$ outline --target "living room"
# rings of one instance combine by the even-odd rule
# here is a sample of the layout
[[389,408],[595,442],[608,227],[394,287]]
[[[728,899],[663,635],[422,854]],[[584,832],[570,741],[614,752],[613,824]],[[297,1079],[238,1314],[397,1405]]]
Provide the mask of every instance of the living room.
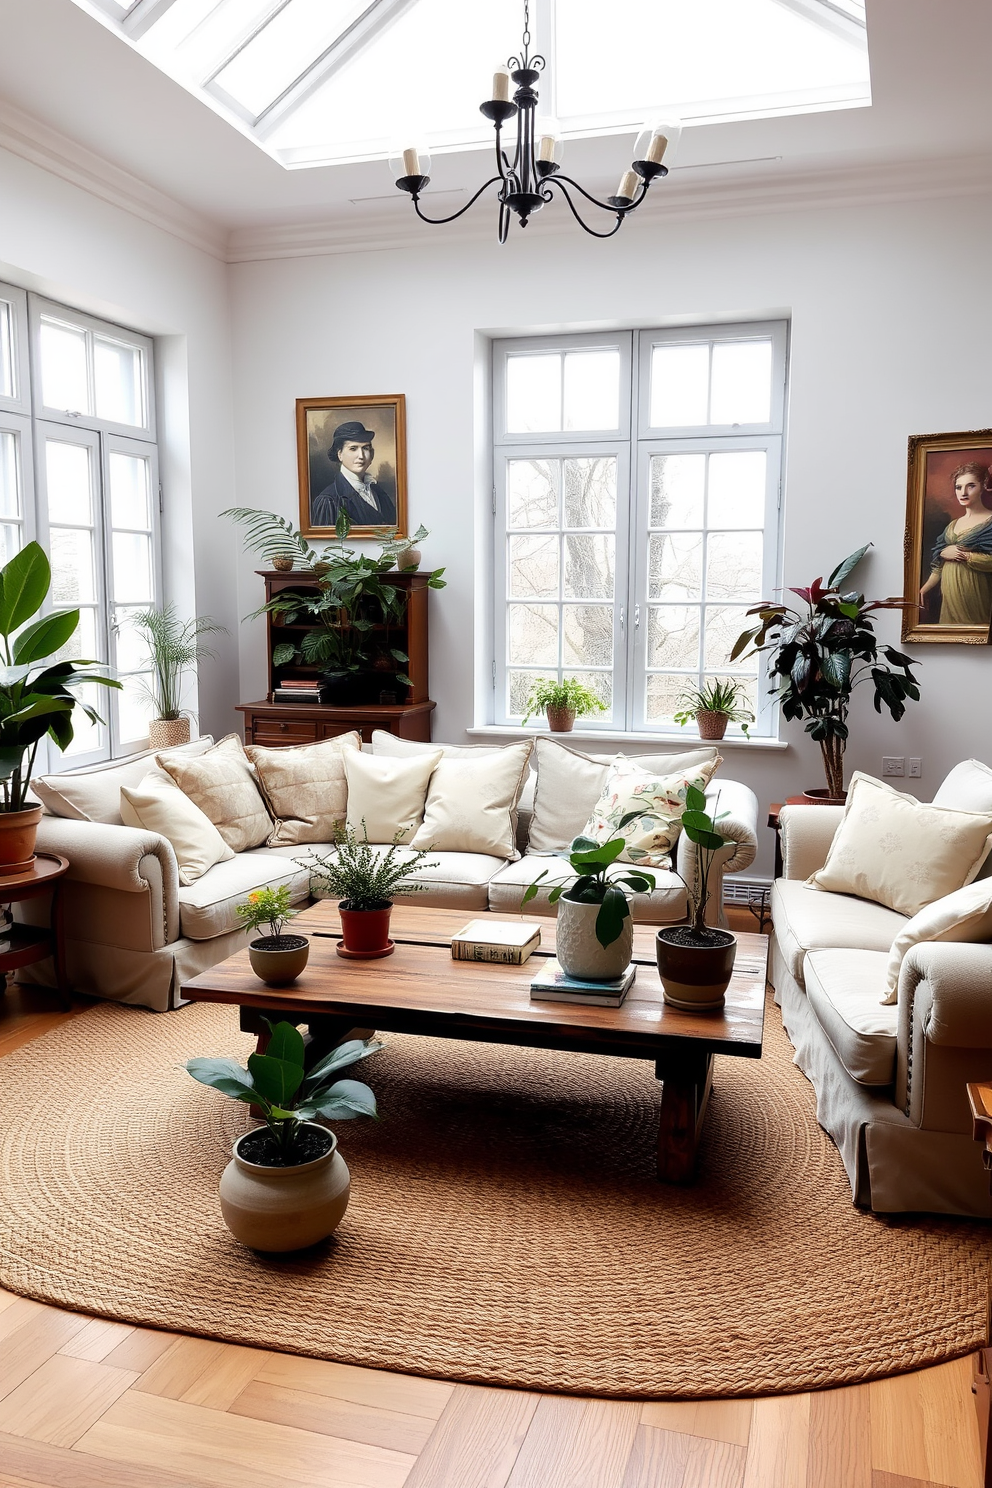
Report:
[[[402,537],[424,527],[419,573],[444,572],[428,597],[430,713],[403,745],[526,754],[538,796],[513,796],[506,854],[468,845],[501,861],[457,897],[396,905],[392,959],[328,963],[355,987],[399,964],[425,915],[446,944],[468,921],[533,913],[553,950],[554,904],[521,902],[526,883],[568,846],[548,825],[552,768],[561,805],[593,792],[566,835],[580,834],[618,753],[646,768],[700,748],[700,729],[675,723],[670,678],[688,667],[656,638],[641,471],[688,448],[726,459],[763,452],[762,516],[733,553],[760,548],[758,591],[724,590],[725,622],[742,630],[747,605],[808,585],[869,544],[849,585],[903,607],[870,612],[879,643],[910,659],[920,698],[873,709],[871,683],[854,691],[842,771],[850,808],[783,804],[826,782],[819,743],[767,695],[767,652],[733,664],[715,617],[698,676],[737,675],[750,726],[730,721],[715,778],[697,782],[737,836],[714,876],[707,922],[737,934],[742,1008],[764,954],[781,1005],[767,1003],[761,1059],[717,1056],[693,1089],[700,1123],[689,1183],[660,1183],[654,1169],[665,1051],[643,1043],[640,1063],[519,1040],[409,1039],[448,1058],[457,1102],[419,1107],[410,1092],[431,1061],[390,1072],[405,1026],[351,1020],[385,1044],[361,1069],[382,1116],[338,1132],[355,1188],[338,1236],[290,1260],[236,1247],[221,1219],[216,1187],[247,1113],[187,1078],[159,1113],[190,1110],[189,1195],[134,1178],[135,1272],[115,1284],[126,1236],[100,1256],[55,1248],[46,1281],[28,1258],[35,1223],[69,1236],[71,1208],[109,1226],[114,1203],[98,1119],[115,1093],[108,1044],[133,1063],[132,1102],[197,1056],[249,1053],[266,1026],[217,1003],[178,995],[247,944],[234,919],[213,942],[171,929],[146,952],[112,933],[129,905],[168,923],[172,902],[116,839],[46,807],[37,846],[64,857],[71,1017],[44,961],[0,997],[0,1098],[42,1081],[59,1109],[45,1047],[88,1050],[99,1091],[79,1131],[37,1154],[11,1104],[8,1179],[18,1195],[0,1256],[0,1472],[13,1483],[215,1484],[246,1474],[274,1483],[818,1485],[973,1488],[985,1473],[972,1384],[982,1327],[989,1186],[966,1114],[968,1084],[992,1079],[980,1032],[987,946],[953,945],[963,1002],[946,1013],[902,922],[983,882],[981,851],[914,900],[912,848],[883,899],[829,874],[833,835],[872,788],[976,820],[989,810],[988,630],[918,601],[937,535],[927,459],[951,493],[957,469],[992,460],[987,378],[976,372],[988,332],[992,133],[986,98],[992,15],[981,0],[738,0],[738,5],[622,4],[614,18],[568,0],[532,6],[533,47],[547,53],[565,133],[562,169],[602,202],[638,155],[623,109],[655,47],[667,94],[638,101],[641,123],[670,117],[666,177],[638,180],[632,211],[573,201],[606,242],[584,233],[558,193],[499,242],[494,189],[445,227],[417,220],[458,214],[491,172],[491,122],[477,113],[503,60],[519,50],[523,5],[495,3],[450,32],[451,5],[374,5],[355,52],[337,58],[350,117],[326,79],[261,129],[166,47],[232,6],[146,0],[130,7],[107,0],[0,0],[0,292],[33,369],[44,317],[148,349],[144,444],[157,462],[161,512],[149,516],[157,603],[216,624],[181,696],[196,736],[253,740],[249,705],[274,706],[264,580],[274,550],[252,551],[232,508],[275,514],[317,549],[335,535],[307,527],[307,407],[372,447],[381,490],[393,479]],[[509,468],[589,458],[619,462],[611,540],[630,555],[611,597],[609,656],[567,638],[551,660],[534,628],[556,605],[547,588],[501,590],[514,527]],[[814,957],[872,955],[880,982],[848,1056],[834,1025],[827,961],[799,977],[776,878],[834,903],[871,905],[863,938],[802,942]],[[647,374],[674,347],[718,356],[744,339],[768,347],[766,412],[656,419]],[[562,410],[515,426],[507,401],[517,361],[614,356],[617,411],[609,434]],[[0,402],[0,428],[25,438],[14,548],[57,526],[40,449],[74,414],[22,390]],[[414,1151],[414,1139],[452,1141],[459,1122],[481,1141],[485,1091],[493,1142],[534,1167],[520,1235],[496,1238],[519,1198],[494,1144],[472,1165],[462,1144],[443,1175]],[[127,689],[107,726],[37,764],[47,780],[149,749]],[[524,723],[527,688],[577,672],[605,704],[561,737],[540,710]],[[339,930],[296,859],[307,836],[279,848],[317,971]],[[675,912],[630,887],[639,981],[654,977],[655,931],[691,908],[669,877]],[[88,598],[99,662],[113,665],[115,614],[136,601],[101,582]],[[613,1197],[617,1254],[636,1253],[636,1285],[620,1284],[593,1218],[598,1183]],[[277,1313],[278,1279],[328,1300],[318,1327]],[[582,1239],[559,1297],[539,1294],[554,1245]],[[388,156],[418,146],[419,200],[393,183]],[[444,1217],[404,1253],[402,1217],[418,1202]],[[705,1291],[719,1265],[735,1277],[722,1332]],[[185,1296],[165,1300],[149,1251],[156,1235]],[[355,715],[364,761],[399,759],[392,746]],[[422,1274],[401,1329],[388,1275]],[[187,1032],[194,1022],[231,1029],[232,1047],[205,1047]],[[272,1303],[264,1324],[236,1296],[244,1276]],[[684,832],[658,877],[698,865]],[[582,1075],[542,1095],[542,1061]],[[648,1233],[657,1222],[667,1270],[652,1283]],[[766,1191],[737,1228],[720,1205]],[[506,1310],[515,1286],[531,1319],[516,1337]],[[118,867],[113,885],[82,867],[101,853]],[[696,1220],[713,1247],[676,1254]],[[253,735],[262,779],[279,739]],[[381,409],[401,421],[388,468]],[[509,1252],[503,1277],[492,1275],[483,1243]],[[876,972],[850,962],[839,974],[854,989]],[[468,973],[445,951],[436,986]],[[345,33],[362,8],[323,7]],[[775,1204],[799,1216],[773,1244]],[[349,1289],[335,1307],[333,1265],[345,1262]],[[133,436],[83,418],[95,441]],[[688,1305],[650,1325],[685,1283]],[[345,735],[337,721],[288,745]],[[982,942],[982,929],[916,936]],[[609,1073],[637,1066],[646,1094]],[[403,69],[430,95],[418,114]],[[375,538],[349,535],[348,547],[375,556]],[[218,1245],[214,1291],[197,1289]],[[578,1171],[580,1130],[597,1172]],[[667,599],[705,606],[683,583]],[[176,879],[184,915],[196,888]],[[890,973],[903,1000],[882,1005]],[[531,601],[518,633],[512,600]],[[251,4],[254,28],[276,7]]]

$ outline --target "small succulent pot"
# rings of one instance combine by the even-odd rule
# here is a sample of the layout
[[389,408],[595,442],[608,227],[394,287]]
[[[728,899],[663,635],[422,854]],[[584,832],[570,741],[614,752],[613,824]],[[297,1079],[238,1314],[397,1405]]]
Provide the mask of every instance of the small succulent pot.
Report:
[[388,937],[392,904],[372,909],[354,909],[344,900],[338,904],[342,930],[342,939],[337,945],[337,954],[346,959],[374,959],[388,956],[395,951],[395,943]]
[[561,707],[549,706],[545,709],[549,731],[557,733],[563,733],[572,731],[576,716],[576,709],[568,707]]
[[291,572],[294,566],[294,561],[292,557],[284,556],[277,556],[272,559],[272,566],[275,571],[282,573]]
[[563,895],[557,905],[556,958],[566,975],[582,980],[599,981],[620,978],[631,961],[633,938],[633,921],[629,915],[624,921],[619,938],[604,948],[596,937],[595,926],[601,905],[576,902]]
[[174,719],[157,718],[149,721],[149,749],[154,750],[174,748],[189,742],[191,737],[190,721],[187,716]]
[[737,946],[736,937],[729,932],[716,929],[709,931],[705,943],[693,939],[693,932],[687,924],[659,929],[656,938],[657,961],[666,1004],[688,1011],[716,1011],[724,1006],[726,990],[732,978]]
[[695,715],[699,734],[701,738],[711,740],[721,740],[725,735],[729,720],[726,713],[707,710],[700,710]]
[[277,937],[271,936],[260,937],[250,943],[248,948],[250,963],[255,974],[268,985],[276,987],[290,984],[302,973],[308,963],[310,943],[306,937],[293,934],[285,934]]
[[397,567],[400,572],[417,570],[422,560],[422,553],[420,549],[414,546],[407,549],[399,554],[396,561]]
[[39,804],[15,812],[0,812],[0,876],[8,876],[22,872],[31,867],[35,859],[35,846],[38,826],[44,810]]
[[267,1166],[247,1160],[239,1150],[263,1129],[254,1129],[238,1138],[234,1145],[232,1158],[220,1180],[219,1192],[222,1215],[231,1233],[245,1246],[263,1252],[290,1252],[313,1245],[330,1235],[342,1221],[350,1195],[350,1173],[337,1148],[336,1135],[316,1123],[306,1122],[303,1126],[321,1134],[329,1142],[325,1152],[309,1161],[286,1167]]

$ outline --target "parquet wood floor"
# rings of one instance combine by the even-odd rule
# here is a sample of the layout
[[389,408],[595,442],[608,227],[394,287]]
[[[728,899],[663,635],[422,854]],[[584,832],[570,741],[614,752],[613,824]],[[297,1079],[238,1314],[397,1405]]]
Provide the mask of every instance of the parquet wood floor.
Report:
[[[552,1397],[433,1381],[177,1336],[65,1312],[0,1291],[0,1488],[302,1488],[981,1488],[980,1453],[969,1359],[877,1383],[822,1393],[752,1400],[638,1403]],[[0,1057],[66,1017],[43,992],[12,989],[0,1002]]]

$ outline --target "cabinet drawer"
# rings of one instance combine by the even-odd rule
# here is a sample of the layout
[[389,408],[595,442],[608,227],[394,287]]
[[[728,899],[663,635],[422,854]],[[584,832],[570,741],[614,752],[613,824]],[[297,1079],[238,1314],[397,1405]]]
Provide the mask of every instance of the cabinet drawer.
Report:
[[252,726],[252,742],[261,745],[272,746],[313,743],[318,739],[318,726],[316,721],[290,720],[280,720],[261,717],[255,717]]

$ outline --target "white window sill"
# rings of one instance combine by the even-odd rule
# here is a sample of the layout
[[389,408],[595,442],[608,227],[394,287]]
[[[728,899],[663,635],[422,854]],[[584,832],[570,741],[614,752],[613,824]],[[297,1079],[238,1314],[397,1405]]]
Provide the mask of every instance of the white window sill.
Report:
[[675,744],[687,749],[701,744],[716,743],[720,749],[729,748],[753,751],[784,750],[789,747],[787,741],[765,737],[748,739],[741,736],[728,736],[718,741],[708,741],[684,732],[665,734],[603,730],[584,730],[576,728],[566,734],[551,733],[547,728],[488,725],[468,728],[466,732],[470,737],[519,739],[544,737],[563,742],[571,740],[585,744],[600,743],[621,745],[650,744],[668,748]]

